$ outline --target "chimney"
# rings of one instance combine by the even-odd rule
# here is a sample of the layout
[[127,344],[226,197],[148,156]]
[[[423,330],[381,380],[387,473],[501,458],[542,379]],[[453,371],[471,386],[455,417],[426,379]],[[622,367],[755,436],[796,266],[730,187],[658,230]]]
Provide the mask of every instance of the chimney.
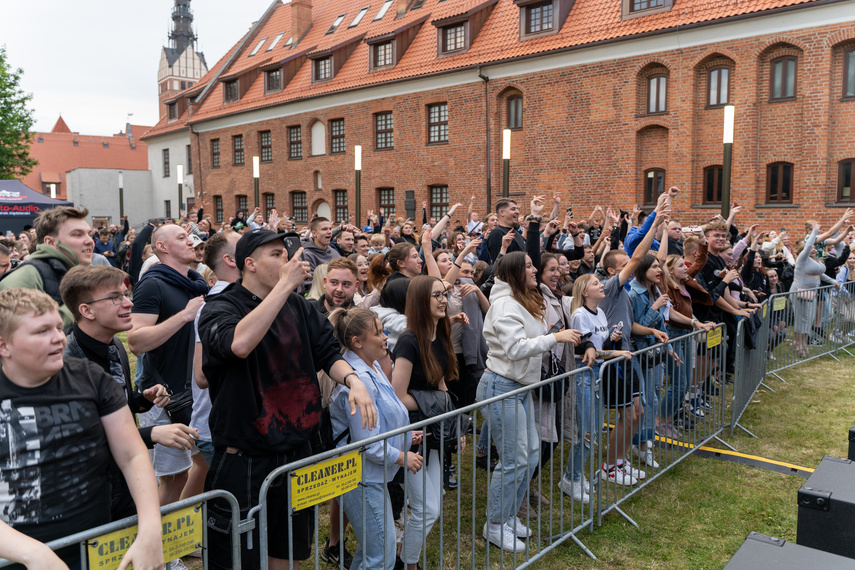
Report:
[[410,0],[396,0],[396,6],[397,10],[396,19],[403,17],[405,15],[410,4]]
[[311,0],[292,0],[291,5],[291,20],[292,50],[309,30],[312,24],[312,7]]

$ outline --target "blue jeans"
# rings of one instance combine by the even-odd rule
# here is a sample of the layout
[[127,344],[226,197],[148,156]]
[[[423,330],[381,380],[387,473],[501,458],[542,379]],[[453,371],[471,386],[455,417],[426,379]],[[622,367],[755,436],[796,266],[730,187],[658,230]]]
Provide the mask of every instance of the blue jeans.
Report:
[[[691,381],[691,353],[692,339],[685,339],[671,345],[675,353],[684,364],[677,365],[671,357],[666,358],[666,368],[670,383],[660,403],[659,410],[659,416],[666,419],[672,417],[681,408],[684,397],[689,388]],[[687,334],[684,330],[667,327],[666,331],[670,339]]]
[[418,563],[423,543],[427,543],[429,534],[434,524],[439,517],[442,505],[442,464],[438,450],[433,449],[427,452],[423,443],[420,450],[425,460],[422,470],[416,474],[405,471],[405,484],[410,513],[407,519],[402,544],[401,557],[403,561],[409,564],[414,564]]
[[345,494],[339,499],[352,526],[359,544],[350,567],[351,570],[360,570],[364,568],[392,570],[395,564],[396,550],[395,529],[391,503],[386,484],[368,482]]
[[[638,445],[648,441],[652,441],[655,437],[656,410],[659,410],[659,393],[661,386],[664,373],[663,365],[659,364],[654,367],[644,369],[640,379],[641,385],[641,396],[642,402],[645,412],[640,420],[638,428],[633,438],[633,444]],[[670,359],[669,353],[665,358]]]
[[594,399],[593,388],[594,380],[599,376],[600,364],[595,362],[590,372],[586,371],[575,375],[576,387],[576,412],[578,443],[574,445],[565,472],[565,476],[575,482],[581,481],[582,472],[590,454],[590,446],[585,443],[585,434],[590,432],[593,424],[594,432],[591,437],[592,442],[601,428],[599,398]]
[[[489,405],[487,417],[491,437],[499,452],[499,462],[491,477],[488,496],[487,521],[493,523],[503,523],[518,511],[524,499],[530,481],[539,464],[540,440],[535,427],[533,406],[531,392],[513,396]],[[523,387],[517,382],[486,370],[478,386],[477,398],[482,401]]]

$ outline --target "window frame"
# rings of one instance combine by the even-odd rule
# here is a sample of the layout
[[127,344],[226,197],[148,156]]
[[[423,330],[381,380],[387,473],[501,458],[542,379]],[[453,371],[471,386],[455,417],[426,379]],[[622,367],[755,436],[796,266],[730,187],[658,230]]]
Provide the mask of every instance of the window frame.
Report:
[[267,192],[262,194],[262,198],[261,203],[263,214],[265,220],[269,219],[270,214],[272,209],[275,209],[275,194],[271,192]]
[[[371,46],[372,52],[372,56],[373,68],[378,69],[386,68],[395,65],[394,44],[394,40],[388,40],[386,41],[377,43]],[[384,51],[388,51],[388,61],[385,63],[381,63],[379,56],[381,51],[381,47]],[[388,50],[384,49],[388,47]]]
[[[843,83],[842,88],[842,100],[855,100],[855,46],[851,46],[843,50],[843,62],[842,79]],[[850,70],[853,84],[852,92],[847,92],[850,74],[849,74]]]
[[[522,130],[523,126],[523,98],[522,94],[515,93],[506,98],[506,124],[508,129],[513,130]],[[512,107],[518,106],[517,113],[512,113]],[[516,121],[512,120],[516,117]]]
[[248,199],[248,195],[244,194],[236,194],[235,197],[235,210],[243,210],[247,215],[247,221],[249,213],[248,211],[249,206]]
[[186,162],[187,166],[186,169],[188,175],[192,175],[193,171],[192,164],[193,166],[192,153],[192,149],[190,144],[186,144]]
[[[794,185],[794,173],[795,169],[793,163],[783,161],[780,161],[767,164],[766,169],[766,204],[776,205],[779,204],[789,204],[793,203]],[[778,196],[782,195],[783,186],[784,170],[788,166],[790,170],[790,186],[788,199],[784,200],[779,198],[773,200],[771,192],[772,188],[772,170],[778,168],[781,169],[777,176],[778,180],[778,188],[776,189]]]
[[162,178],[169,178],[171,173],[169,148],[163,148],[162,151]]
[[[853,188],[853,179],[855,179],[855,158],[849,158],[838,161],[838,173],[837,196],[837,203],[846,204],[850,204],[855,203],[855,188]],[[844,173],[848,166],[849,182],[849,195],[848,199],[843,199],[844,179]]]
[[[467,45],[467,39],[468,29],[467,22],[458,22],[440,28],[440,50],[441,54],[453,54],[465,52]],[[455,33],[455,43],[457,43],[457,39],[460,38],[460,47],[448,48],[449,31],[459,29],[460,33]]]
[[[299,160],[303,158],[302,147],[302,130],[301,125],[288,126],[289,142],[289,160]],[[299,151],[298,153],[294,153],[295,149]],[[293,137],[296,132],[297,138]]]
[[[551,33],[555,31],[556,15],[555,4],[553,0],[545,0],[545,1],[527,5],[522,7],[524,11],[524,22],[523,35],[530,36],[541,35]],[[549,27],[542,26],[543,12],[540,16],[541,24],[541,28],[537,30],[532,31],[533,11],[545,8],[549,6]]]
[[[449,143],[448,112],[448,103],[446,102],[427,104],[427,145],[440,145]],[[432,121],[431,111],[436,108],[438,109],[444,106],[445,120]],[[434,140],[432,137],[433,128],[437,129],[437,133],[441,135],[443,125],[445,134],[444,139],[440,136]],[[439,114],[440,120],[442,116],[442,112],[440,109]]]
[[335,219],[334,222],[348,222],[349,212],[348,195],[346,189],[335,189],[333,192],[333,210]]
[[[447,184],[428,185],[428,216],[438,220],[444,216],[448,211],[449,207],[449,189]],[[443,188],[445,201],[439,201],[435,200],[435,191],[443,192]]]
[[378,209],[383,208],[384,212],[383,216],[387,219],[396,214],[395,191],[394,187],[381,187],[377,189],[377,197]]
[[224,213],[223,200],[222,196],[218,195],[213,197],[214,199],[214,203],[215,215],[214,219],[216,224],[220,224],[224,223]]
[[[645,115],[659,115],[668,113],[668,84],[669,75],[666,73],[657,73],[645,77],[646,84]],[[654,82],[656,83],[656,103],[655,108],[651,109],[651,92]],[[664,102],[660,110],[659,103],[661,99],[661,80],[664,80]]]
[[223,82],[223,98],[225,104],[232,103],[238,101],[240,97],[239,82],[237,78],[232,80]]
[[[313,81],[314,83],[330,81],[333,77],[333,66],[332,55],[316,59],[312,61]],[[326,73],[323,77],[321,74],[322,70]]]
[[[720,205],[722,201],[723,165],[709,165],[703,169],[702,188],[702,203],[708,205]],[[712,173],[714,187],[712,188],[713,198],[717,195],[718,199],[710,200],[710,189],[708,185],[708,178],[710,173]]]
[[[345,118],[338,118],[328,120],[328,127],[330,131],[330,154],[343,154],[346,152],[345,131]],[[336,129],[340,124],[340,133],[336,133]],[[336,149],[338,145],[339,149],[337,151]]]
[[[308,223],[308,203],[307,192],[296,190],[291,192],[291,202],[292,216],[294,217],[294,221],[298,223]],[[302,203],[299,203],[301,198]]]
[[[659,197],[665,190],[667,173],[665,169],[657,167],[646,169],[643,173],[643,202],[645,206],[656,205]],[[662,192],[657,192],[654,187],[654,191],[655,195],[649,200],[648,180],[651,178],[650,174],[653,174],[654,185],[656,185],[656,178],[660,172],[662,176],[661,186]]]
[[[789,101],[797,100],[798,90],[798,57],[793,55],[787,55],[772,59],[769,63],[769,103]],[[783,95],[779,97],[774,97],[775,73],[776,64],[780,62],[784,63],[793,61],[793,95]],[[782,94],[787,75],[785,72],[782,82]]]
[[165,216],[164,217],[168,219],[172,218],[172,211],[171,200],[164,200],[164,212]]
[[[726,65],[721,65],[708,68],[706,75],[707,79],[706,100],[706,108],[710,109],[715,108],[720,108],[725,106],[730,103],[731,73],[731,67]],[[716,103],[711,102],[713,78],[712,76],[714,72],[718,72],[717,80],[717,94],[718,98]],[[722,88],[721,88],[723,73],[726,71],[727,77],[727,87],[724,95],[724,99],[722,102]]]
[[[394,115],[392,110],[375,113],[374,128],[375,126],[375,150],[390,150],[394,149]],[[389,128],[380,129],[381,116],[384,120],[384,126]],[[381,136],[384,144],[381,145]]]
[[261,163],[271,163],[273,160],[273,155],[272,134],[270,130],[266,130],[264,131],[259,131],[258,135],[259,139],[259,159]]
[[221,159],[220,138],[211,139],[211,162],[212,168],[221,168]]
[[241,166],[245,164],[245,145],[244,138],[242,134],[232,135],[233,166]]
[[[265,89],[265,94],[278,92],[282,91],[283,87],[282,83],[283,77],[283,68],[276,68],[265,72],[265,77],[264,81]],[[276,78],[275,83],[274,78]]]
[[177,108],[177,103],[173,102],[174,103],[167,103],[167,117],[168,121],[174,121],[178,119]]

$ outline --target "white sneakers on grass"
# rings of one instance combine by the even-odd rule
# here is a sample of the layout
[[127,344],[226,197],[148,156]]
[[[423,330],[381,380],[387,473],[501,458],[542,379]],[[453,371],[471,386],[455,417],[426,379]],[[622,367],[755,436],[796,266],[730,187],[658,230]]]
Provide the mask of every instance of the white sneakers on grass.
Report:
[[586,504],[590,504],[590,487],[585,480],[575,482],[567,478],[566,474],[564,474],[558,484],[559,489],[565,494],[569,496],[574,500]]
[[659,464],[655,461],[653,451],[653,443],[649,440],[646,444],[646,449],[642,452],[637,445],[633,445],[631,449],[632,455],[637,457],[644,463],[654,469],[659,469]]
[[483,533],[484,538],[490,543],[506,551],[513,552],[521,552],[525,550],[525,544],[518,538],[526,538],[530,536],[532,531],[520,521],[516,516],[512,516],[508,521],[495,528],[489,522],[485,523]]

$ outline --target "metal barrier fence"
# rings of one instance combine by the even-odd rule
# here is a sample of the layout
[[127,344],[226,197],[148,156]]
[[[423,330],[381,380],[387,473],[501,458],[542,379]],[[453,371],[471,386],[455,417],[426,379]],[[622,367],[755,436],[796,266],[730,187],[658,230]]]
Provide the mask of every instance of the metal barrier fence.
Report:
[[832,340],[838,348],[851,356],[854,355],[847,349],[855,343],[855,281],[848,281],[833,295],[834,313],[836,319]]
[[[164,559],[168,562],[201,548],[204,568],[208,568],[207,553],[208,542],[207,531],[207,502],[214,499],[224,499],[232,510],[231,539],[231,553],[233,568],[240,569],[239,533],[245,532],[252,524],[248,521],[241,522],[238,502],[231,493],[221,490],[214,490],[161,507],[162,526],[164,535]],[[118,567],[120,559],[131,545],[138,516],[132,516],[49,542],[47,546],[55,551],[79,545],[81,568],[102,568],[106,570]],[[15,563],[0,557],[0,567],[8,566]]]
[[761,385],[772,392],[775,391],[765,383],[767,364],[769,360],[770,333],[774,319],[779,317],[771,316],[773,303],[766,300],[762,305],[759,319],[760,327],[754,327],[754,323],[744,318],[740,318],[737,327],[735,354],[735,368],[731,407],[730,435],[732,436],[737,427],[753,437],[757,437],[738,422]]
[[[401,515],[394,515],[396,524],[383,517],[379,527],[363,523],[356,538],[373,551],[378,567],[391,567],[390,554],[382,545],[385,537],[395,536],[397,523],[404,523],[397,530],[402,559],[410,563],[420,562],[423,568],[496,566],[526,568],[569,539],[594,559],[593,555],[575,535],[584,528],[593,529],[593,502],[575,501],[563,491],[562,474],[575,466],[573,437],[578,435],[572,413],[576,387],[584,384],[579,377],[591,373],[591,368],[582,367],[533,385],[516,388],[459,409],[280,467],[269,474],[262,486],[258,506],[250,510],[250,518],[257,514],[262,568],[267,568],[269,545],[267,533],[270,516],[287,517],[288,533],[293,529],[294,503],[302,504],[301,492],[294,487],[305,481],[304,474],[338,460],[342,466],[355,454],[363,459],[368,446],[414,430],[437,430],[437,422],[453,422],[459,429],[471,414],[474,431],[487,455],[479,459],[471,445],[455,455],[446,453],[444,442],[430,452],[422,469],[416,474],[403,470],[403,483],[393,483],[403,490]],[[516,551],[502,550],[484,540],[488,508],[494,523],[508,522],[524,547]],[[287,512],[270,513],[266,500],[272,486],[280,477],[287,477],[293,493],[289,496]],[[371,481],[366,481],[363,468],[353,497],[338,497],[347,505],[362,505],[362,515],[370,498]],[[323,544],[319,538],[320,504],[313,504],[314,532],[312,562],[317,569]],[[459,479],[456,489],[444,491],[441,479],[446,463],[452,463]],[[494,439],[501,455],[491,477],[489,469],[494,455],[488,440]],[[549,461],[541,461],[540,451],[549,448]],[[517,438],[517,426],[526,433]],[[439,500],[431,493],[439,487]],[[288,559],[295,560],[291,546]],[[342,530],[344,516],[338,515]],[[538,476],[530,476],[536,466]],[[478,469],[481,461],[487,469]],[[319,494],[314,500],[325,501]],[[424,457],[424,444],[419,451]]]
[[725,425],[726,404],[724,394],[726,331],[722,324],[709,332],[699,331],[669,339],[668,343],[656,344],[633,353],[633,360],[614,359],[600,365],[596,385],[596,406],[603,421],[596,422],[603,427],[592,440],[597,442],[598,475],[601,480],[597,493],[598,525],[607,513],[615,510],[634,525],[638,526],[619,506],[689,455],[696,449],[715,439],[726,445],[719,437]]

